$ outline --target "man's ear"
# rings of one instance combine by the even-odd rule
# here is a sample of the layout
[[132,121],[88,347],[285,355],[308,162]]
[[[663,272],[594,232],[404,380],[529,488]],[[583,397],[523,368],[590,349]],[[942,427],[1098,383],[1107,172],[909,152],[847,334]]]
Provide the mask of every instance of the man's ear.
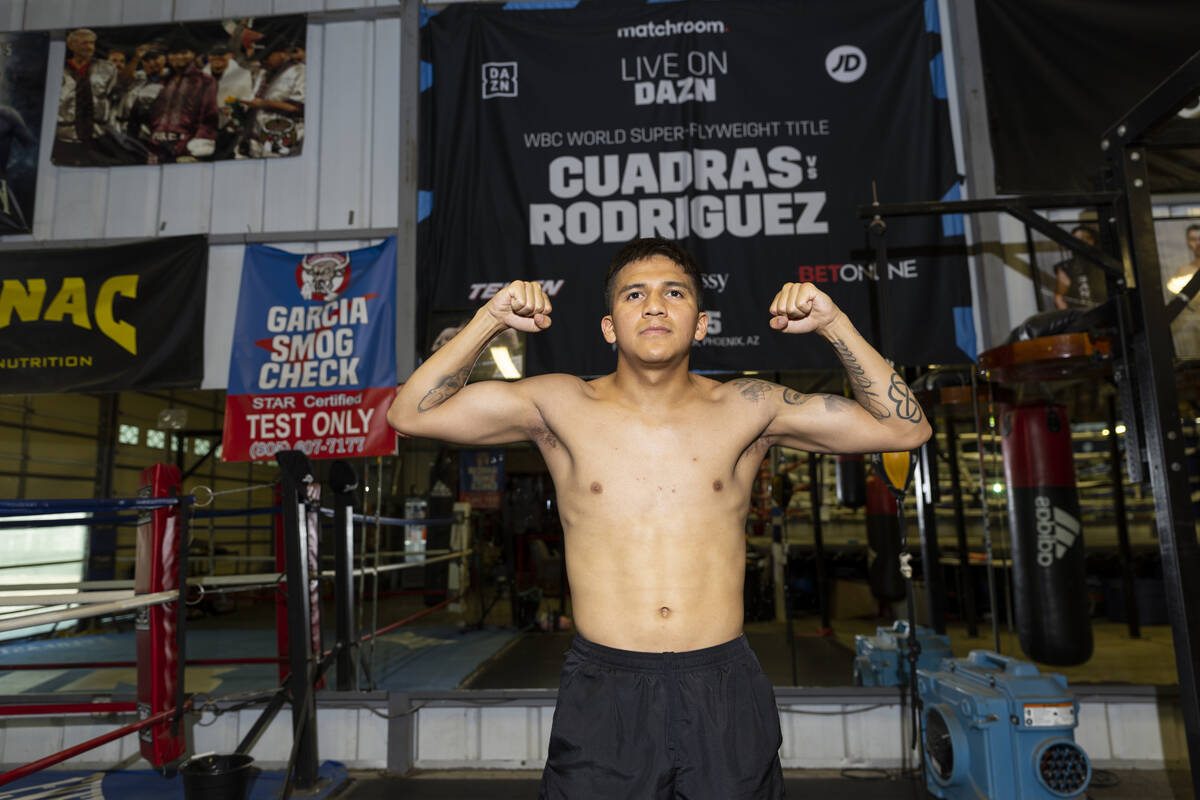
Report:
[[702,311],[699,314],[694,335],[694,338],[697,342],[703,340],[707,334],[708,330],[708,317],[707,312]]
[[602,334],[605,340],[610,344],[615,344],[616,340],[616,336],[612,318],[611,315],[607,315],[602,318],[601,323]]

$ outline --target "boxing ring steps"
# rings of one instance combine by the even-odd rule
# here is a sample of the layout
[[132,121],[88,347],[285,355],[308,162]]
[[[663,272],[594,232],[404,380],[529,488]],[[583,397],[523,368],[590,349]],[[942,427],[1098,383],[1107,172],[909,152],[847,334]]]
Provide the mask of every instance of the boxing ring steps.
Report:
[[[108,774],[89,771],[45,772],[18,780],[0,789],[0,800],[109,800],[184,800],[185,792],[182,775],[168,780],[153,770],[120,770]],[[340,763],[324,762],[318,772],[321,782],[316,791],[303,793],[304,800],[324,800],[338,796],[348,781],[348,770]],[[246,800],[275,800],[280,796],[284,780],[283,770],[261,772],[252,778]]]

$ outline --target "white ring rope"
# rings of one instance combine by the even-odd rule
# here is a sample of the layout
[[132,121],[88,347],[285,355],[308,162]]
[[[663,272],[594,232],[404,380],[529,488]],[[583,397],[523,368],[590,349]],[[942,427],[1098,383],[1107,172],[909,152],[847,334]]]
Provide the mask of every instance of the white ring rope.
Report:
[[131,590],[121,590],[119,591],[102,591],[56,594],[42,594],[18,596],[6,596],[0,597],[0,606],[29,606],[34,605],[53,606],[67,604],[91,604],[112,602],[131,598],[137,595]]
[[[211,504],[215,497],[224,495],[255,491],[265,488],[272,488],[278,485],[278,482],[267,483],[218,491],[214,491],[210,487],[202,485],[193,487],[191,491],[194,501],[193,505],[196,507],[205,507]],[[202,495],[207,499],[201,500]]]
[[[166,592],[137,595],[129,591],[82,591],[76,594],[45,595],[41,594],[0,597],[0,606],[81,604],[95,610],[71,609],[79,614],[61,619],[75,619],[127,609],[122,603],[133,603],[128,610],[153,603],[143,602],[145,598],[165,596],[164,602],[178,597],[177,589]],[[286,581],[286,573],[261,573],[257,574],[212,576],[194,576],[188,579],[188,585],[201,588],[238,587],[247,590],[254,588],[271,588]],[[427,558],[420,562],[404,563],[354,569],[354,576],[371,575],[420,567],[469,555],[474,551],[470,549]],[[56,584],[52,585],[5,585],[5,591],[33,591],[57,588],[62,589],[81,588],[89,584]],[[20,618],[20,624],[7,626],[0,620],[0,632],[56,620],[41,620],[47,614],[35,614]],[[322,570],[318,576],[322,578],[333,578],[337,573],[333,570]],[[92,584],[133,584],[128,581],[105,581]]]
[[9,619],[0,619],[0,632],[25,628],[40,625],[80,619],[116,612],[127,611],[177,600],[179,596],[178,591],[168,591],[135,596],[131,598],[104,603],[84,605],[73,609],[41,613]]

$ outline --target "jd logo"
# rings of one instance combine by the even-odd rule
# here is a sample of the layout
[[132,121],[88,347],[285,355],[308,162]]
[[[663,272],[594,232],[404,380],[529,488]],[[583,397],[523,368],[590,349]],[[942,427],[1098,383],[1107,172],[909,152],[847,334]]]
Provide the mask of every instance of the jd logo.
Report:
[[493,97],[516,97],[518,93],[517,72],[517,62],[490,62],[482,64],[482,97],[485,99]]
[[859,79],[865,72],[867,64],[865,53],[858,47],[851,45],[842,45],[831,49],[825,59],[825,67],[830,77],[839,82],[850,83]]

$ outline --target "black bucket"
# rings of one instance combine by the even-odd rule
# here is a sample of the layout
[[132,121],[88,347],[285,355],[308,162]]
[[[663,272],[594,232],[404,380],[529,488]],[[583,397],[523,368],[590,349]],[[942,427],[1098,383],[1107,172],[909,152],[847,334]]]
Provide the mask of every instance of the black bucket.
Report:
[[245,800],[254,773],[252,756],[243,754],[209,755],[191,759],[182,765],[180,772],[183,778],[185,800]]

